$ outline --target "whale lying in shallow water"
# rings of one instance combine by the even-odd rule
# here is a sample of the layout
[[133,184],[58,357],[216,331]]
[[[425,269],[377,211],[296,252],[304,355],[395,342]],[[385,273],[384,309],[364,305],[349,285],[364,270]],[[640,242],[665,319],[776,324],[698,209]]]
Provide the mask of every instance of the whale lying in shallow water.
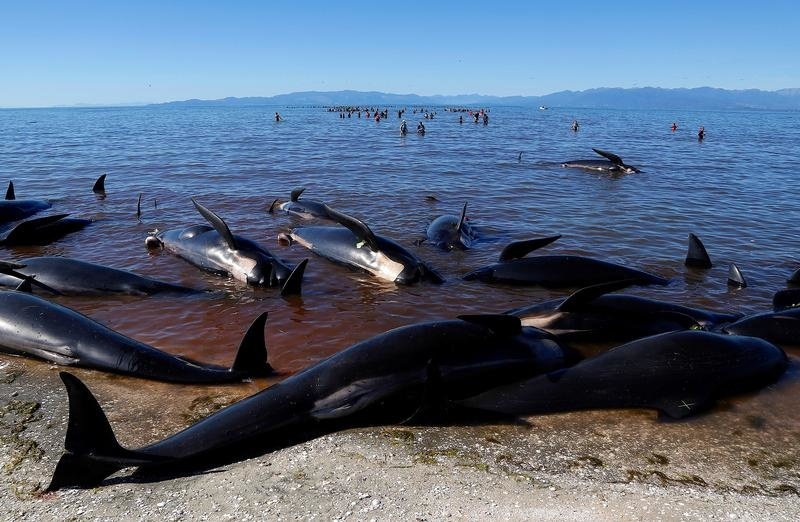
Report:
[[231,405],[163,440],[139,449],[129,450],[119,445],[102,410],[88,389],[75,377],[66,373],[61,374],[69,395],[69,424],[65,442],[66,452],[59,461],[48,490],[70,487],[93,487],[115,471],[128,467],[162,469],[194,462],[202,468],[221,453],[239,451],[245,445],[280,447],[283,441],[294,441],[299,434],[326,432],[356,426],[404,422],[452,401],[466,398],[503,383],[563,367],[573,361],[573,355],[564,349],[548,334],[537,329],[521,327],[518,319],[508,316],[464,316],[460,319],[416,324],[394,329],[356,344],[256,394]]
[[84,367],[156,380],[190,383],[234,382],[271,372],[271,366],[267,363],[264,336],[265,313],[256,319],[244,337],[231,368],[205,365],[164,352],[123,335],[71,309],[20,291],[6,290],[0,292],[0,351],[14,355],[31,356],[60,365]]
[[623,266],[587,257],[572,255],[556,255],[525,257],[530,251],[540,248],[560,238],[560,235],[546,238],[515,242],[508,245],[500,255],[500,262],[477,269],[462,276],[466,280],[478,280],[486,282],[508,284],[521,286],[526,285],[557,288],[566,287],[583,287],[597,284],[623,280],[635,281],[639,285],[655,284],[666,285],[669,281],[658,276]]
[[672,418],[683,418],[707,409],[717,398],[758,389],[774,382],[783,374],[788,365],[786,354],[779,348],[762,339],[719,334],[701,331],[683,331],[657,335],[626,344],[567,368],[490,390],[459,402],[462,406],[511,415],[531,415],[554,412],[608,408],[654,408]]
[[367,272],[383,280],[408,285],[423,281],[428,281],[438,284],[445,282],[442,276],[415,255],[393,240],[377,235],[362,221],[326,206],[328,216],[343,226],[317,226],[297,227],[286,236],[290,240],[298,243],[315,253],[336,263]]
[[238,280],[254,286],[281,287],[281,295],[299,294],[307,260],[303,260],[293,269],[256,242],[237,235],[232,234],[226,223],[217,215],[197,202],[193,197],[192,202],[203,217],[214,227],[199,225],[159,232],[147,238],[146,245],[150,250],[162,248],[203,269],[217,274],[228,275]]
[[576,168],[613,173],[623,173],[628,174],[641,172],[634,166],[626,165],[618,155],[595,148],[591,149],[601,156],[605,157],[607,161],[594,159],[584,160],[574,160],[562,163],[562,167],[569,168]]

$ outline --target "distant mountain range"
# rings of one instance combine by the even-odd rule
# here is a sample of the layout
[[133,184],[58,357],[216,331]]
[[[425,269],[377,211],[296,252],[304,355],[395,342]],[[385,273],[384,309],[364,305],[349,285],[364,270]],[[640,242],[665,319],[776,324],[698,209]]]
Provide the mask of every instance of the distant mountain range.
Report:
[[268,97],[232,97],[215,100],[201,100],[195,99],[156,104],[160,106],[242,106],[263,105],[366,106],[530,106],[585,108],[634,109],[722,110],[800,110],[800,89],[785,89],[774,91],[750,90],[729,90],[707,87],[670,89],[645,87],[641,88],[600,88],[581,91],[562,91],[542,96],[518,96],[500,97],[475,94],[422,96],[414,94],[395,94],[371,91],[367,92],[350,90],[325,92],[317,91],[296,92]]

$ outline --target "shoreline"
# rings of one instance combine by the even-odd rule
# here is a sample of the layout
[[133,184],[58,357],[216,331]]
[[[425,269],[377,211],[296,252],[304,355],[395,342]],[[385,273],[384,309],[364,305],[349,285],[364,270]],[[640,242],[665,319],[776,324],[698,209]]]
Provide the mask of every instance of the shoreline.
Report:
[[[0,444],[2,448],[3,512],[18,520],[133,518],[143,520],[187,520],[321,518],[336,520],[546,519],[551,520],[684,520],[688,519],[795,520],[800,517],[800,433],[788,423],[781,424],[782,409],[769,408],[774,398],[788,390],[770,390],[742,400],[764,406],[764,416],[741,423],[736,416],[737,402],[725,402],[712,412],[688,422],[662,422],[646,410],[582,412],[533,417],[517,424],[436,427],[398,426],[346,430],[196,475],[140,483],[125,470],[97,488],[41,494],[62,452],[67,415],[66,395],[57,374],[62,368],[20,358],[0,359]],[[174,394],[168,404],[146,403],[138,399],[174,387],[76,370],[97,393],[122,444],[133,446],[159,439],[220,406],[250,392],[240,387],[213,387],[212,404],[200,404],[195,393]],[[790,376],[775,386],[798,388],[796,360]]]

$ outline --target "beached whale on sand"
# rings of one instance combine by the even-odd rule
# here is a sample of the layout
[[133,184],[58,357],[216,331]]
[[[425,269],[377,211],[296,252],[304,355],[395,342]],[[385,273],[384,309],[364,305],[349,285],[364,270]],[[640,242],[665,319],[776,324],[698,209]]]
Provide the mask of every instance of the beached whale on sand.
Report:
[[637,296],[610,293],[637,284],[636,280],[624,280],[586,287],[565,298],[552,300],[505,312],[520,318],[523,325],[536,327],[549,332],[564,341],[601,342],[625,342],[665,332],[688,329],[699,329],[710,330],[720,325],[738,320],[743,315],[736,313],[722,313],[694,308]]
[[442,276],[415,255],[393,240],[374,234],[366,224],[355,218],[325,206],[328,215],[343,226],[318,226],[296,227],[289,234],[282,236],[292,242],[296,242],[315,253],[336,263],[361,270],[387,281],[408,285],[423,281],[429,281],[437,284],[445,282]]
[[601,156],[605,157],[607,161],[594,159],[582,160],[575,160],[562,163],[561,166],[567,168],[576,168],[613,173],[623,173],[627,174],[641,172],[637,168],[624,163],[620,157],[615,154],[595,148],[591,149]]
[[325,219],[330,219],[324,203],[316,200],[304,199],[300,199],[301,194],[306,190],[305,187],[293,190],[290,195],[290,201],[281,203],[276,199],[271,203],[268,212],[273,214],[276,208],[287,212],[287,214],[309,220],[314,218]]
[[466,216],[467,203],[465,203],[460,216],[452,215],[443,215],[436,218],[428,227],[426,231],[426,241],[443,250],[450,251],[454,249],[463,250],[470,249],[475,238],[475,232],[471,226],[467,221]]
[[786,370],[788,361],[784,351],[764,340],[752,337],[733,336],[701,331],[683,331],[661,334],[632,342],[580,362],[574,366],[493,389],[459,402],[462,406],[503,414],[524,416],[555,412],[611,408],[651,408],[675,419],[693,415],[710,407],[716,399],[761,388],[775,382]]
[[404,422],[425,416],[450,401],[466,398],[501,384],[556,369],[574,361],[572,353],[562,348],[549,334],[533,328],[522,328],[518,319],[508,316],[464,316],[459,319],[416,324],[394,329],[356,344],[256,394],[231,405],[163,440],[139,449],[129,450],[119,445],[102,410],[88,389],[73,375],[62,373],[70,400],[68,428],[65,443],[66,452],[59,461],[48,490],[70,487],[94,487],[110,474],[127,467],[166,469],[193,463],[203,470],[221,454],[236,454],[247,446],[278,448],[311,436],[357,426]]
[[199,212],[212,226],[198,225],[155,233],[147,238],[146,244],[149,249],[164,249],[200,268],[214,273],[231,276],[235,279],[254,286],[281,287],[281,295],[299,294],[307,260],[303,260],[293,269],[256,242],[237,235],[232,234],[226,223],[217,215],[192,198],[193,203]]
[[123,335],[69,308],[20,291],[0,290],[0,352],[38,358],[60,365],[83,367],[162,381],[192,383],[236,382],[254,376],[264,375],[271,372],[271,366],[267,363],[264,336],[265,313],[255,320],[243,339],[231,368],[202,364],[167,353]]
[[658,276],[608,262],[576,255],[555,255],[524,257],[530,252],[553,242],[562,236],[558,235],[545,238],[510,243],[501,253],[498,262],[470,272],[462,277],[466,280],[478,280],[491,283],[538,286],[555,288],[566,287],[583,287],[603,283],[624,280],[636,281],[637,286],[650,284],[665,285],[670,281]]
[[[151,295],[161,293],[188,294],[201,292],[201,291],[164,282],[141,276],[135,273],[75,259],[62,257],[37,257],[20,260],[18,264],[5,264],[0,261],[0,286],[9,287],[17,287],[27,277],[33,278],[35,282],[44,284],[49,288],[48,293],[56,292],[63,295],[104,295],[115,294],[138,295]],[[35,289],[42,287],[34,285],[31,286]],[[4,270],[4,266],[9,266],[9,270]]]

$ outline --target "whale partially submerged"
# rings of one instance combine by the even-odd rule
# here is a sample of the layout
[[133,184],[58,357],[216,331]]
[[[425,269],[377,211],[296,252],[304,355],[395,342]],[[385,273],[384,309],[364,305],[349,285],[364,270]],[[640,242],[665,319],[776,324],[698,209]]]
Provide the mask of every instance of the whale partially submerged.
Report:
[[582,361],[573,366],[493,389],[459,402],[461,406],[510,415],[529,415],[590,409],[643,408],[655,409],[671,418],[685,418],[707,409],[718,399],[731,395],[759,389],[775,382],[787,368],[788,360],[783,350],[764,340],[752,337],[731,336],[703,331],[682,331],[655,335],[620,346],[602,354]]
[[[49,256],[23,259],[14,264],[0,262],[0,286],[9,287],[17,287],[25,278],[29,278],[48,287],[47,294],[53,290],[63,295],[97,296],[104,295],[152,295],[161,293],[184,294],[193,294],[201,291],[148,278],[131,272],[71,258]],[[31,288],[40,289],[43,287],[33,284]]]
[[149,249],[163,249],[176,255],[194,265],[210,272],[229,276],[253,286],[281,287],[281,295],[299,294],[307,260],[303,260],[293,269],[256,242],[240,236],[232,234],[226,223],[216,214],[203,206],[192,197],[193,203],[198,211],[212,226],[198,225],[155,233],[147,238],[146,244]]
[[588,170],[606,172],[615,174],[620,173],[628,174],[641,172],[635,167],[625,164],[619,156],[610,152],[604,151],[593,147],[592,150],[602,157],[606,158],[606,161],[594,159],[582,160],[573,160],[562,163],[561,166],[567,168],[578,168]]
[[240,381],[246,378],[268,374],[273,370],[268,363],[264,338],[265,312],[255,320],[243,338],[232,366],[228,368],[204,364],[167,353],[123,335],[74,310],[21,291],[5,290],[0,292],[0,351],[9,354],[39,358],[59,365],[83,367],[155,380],[186,383],[215,383]]
[[441,275],[414,254],[398,243],[388,238],[377,235],[361,220],[325,206],[328,216],[343,226],[311,226],[297,227],[284,237],[291,242],[296,242],[317,254],[336,263],[367,272],[383,280],[408,285],[423,281],[428,281],[438,284],[445,282]]
[[462,250],[467,250],[471,247],[476,235],[474,229],[469,223],[466,218],[467,203],[465,202],[460,215],[443,215],[438,217],[427,227],[426,234],[426,241],[443,250],[450,251],[455,249]]
[[276,198],[269,207],[268,213],[274,213],[277,208],[288,213],[286,214],[308,220],[317,218],[322,219],[330,219],[327,213],[325,203],[315,200],[299,198],[306,189],[303,187],[292,190],[290,197],[290,201],[281,203]]
[[508,316],[463,316],[459,319],[415,324],[394,329],[356,344],[256,394],[222,409],[178,433],[143,448],[130,450],[119,445],[104,413],[90,391],[75,377],[67,373],[60,374],[69,394],[69,421],[65,444],[66,452],[59,461],[48,490],[70,487],[92,487],[117,470],[129,467],[165,469],[192,463],[202,468],[220,454],[239,451],[246,445],[278,447],[305,433],[323,433],[350,427],[390,423],[402,423],[434,411],[452,401],[464,399],[501,384],[560,368],[573,362],[573,355],[545,332],[521,326],[518,319]]
[[499,262],[470,272],[462,277],[466,280],[479,280],[485,282],[507,284],[521,286],[538,286],[554,288],[573,287],[583,287],[622,280],[635,281],[639,285],[655,284],[660,285],[667,285],[669,281],[658,276],[616,264],[592,258],[574,255],[545,255],[525,257],[529,252],[543,247],[562,237],[558,235],[549,237],[510,243],[500,254]]
[[656,334],[685,329],[698,329],[711,330],[723,324],[734,322],[741,318],[743,314],[717,312],[684,306],[668,302],[630,295],[611,293],[636,284],[637,280],[623,280],[586,287],[565,298],[551,300],[505,312],[520,318],[523,325],[536,327],[545,330],[566,342],[626,342]]

